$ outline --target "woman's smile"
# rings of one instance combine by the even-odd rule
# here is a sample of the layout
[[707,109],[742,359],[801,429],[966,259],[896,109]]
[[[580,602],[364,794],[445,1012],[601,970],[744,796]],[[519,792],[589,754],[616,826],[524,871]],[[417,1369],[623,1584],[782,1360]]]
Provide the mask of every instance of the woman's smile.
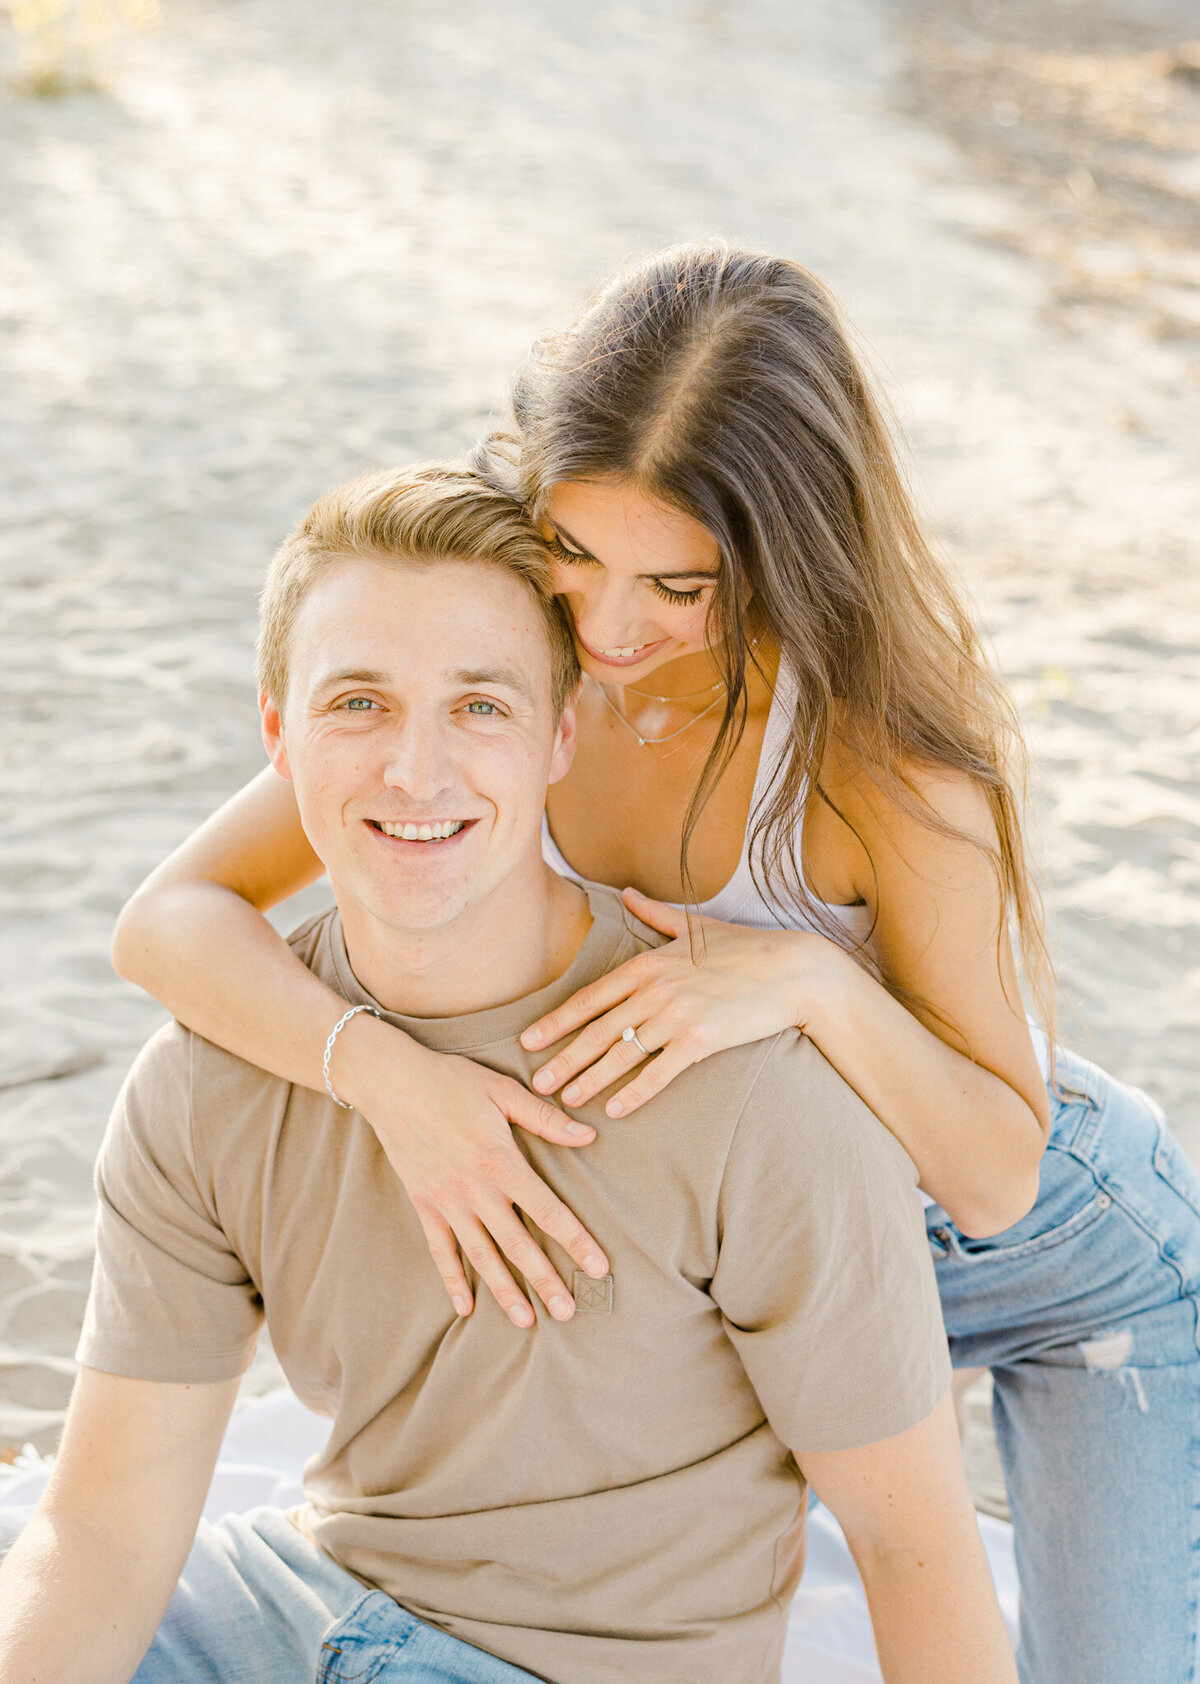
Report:
[[573,622],[576,639],[581,651],[596,662],[612,668],[626,668],[640,665],[666,648],[667,644],[676,640],[666,637],[618,648],[596,648],[585,638],[577,623]]

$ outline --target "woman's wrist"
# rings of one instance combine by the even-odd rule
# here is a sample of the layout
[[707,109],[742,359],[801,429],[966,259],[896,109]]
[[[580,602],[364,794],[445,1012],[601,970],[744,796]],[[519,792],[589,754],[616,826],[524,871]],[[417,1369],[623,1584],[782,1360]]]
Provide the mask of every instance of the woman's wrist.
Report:
[[844,1011],[854,988],[865,976],[852,956],[830,939],[817,932],[787,932],[789,984],[793,1023],[813,1040],[819,1039],[819,1025],[831,1015]]
[[403,1081],[406,1064],[417,1061],[425,1050],[406,1033],[367,1012],[360,1012],[347,1022],[337,1036],[329,1061],[329,1079],[338,1097],[366,1116],[378,1115],[377,1101],[388,1095],[395,1096],[398,1077]]

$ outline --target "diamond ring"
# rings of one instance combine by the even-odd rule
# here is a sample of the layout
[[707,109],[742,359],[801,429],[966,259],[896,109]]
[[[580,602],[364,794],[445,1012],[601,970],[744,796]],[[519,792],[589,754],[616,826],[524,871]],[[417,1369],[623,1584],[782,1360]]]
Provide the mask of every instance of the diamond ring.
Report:
[[623,1032],[622,1039],[626,1042],[634,1044],[644,1056],[648,1056],[649,1051],[640,1040],[635,1027],[631,1025],[625,1028]]

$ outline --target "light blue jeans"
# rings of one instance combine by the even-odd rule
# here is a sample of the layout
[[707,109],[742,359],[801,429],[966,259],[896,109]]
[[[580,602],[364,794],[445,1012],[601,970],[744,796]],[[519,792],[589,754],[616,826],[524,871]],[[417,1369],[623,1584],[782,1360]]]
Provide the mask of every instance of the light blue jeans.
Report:
[[[132,1684],[361,1684],[394,1679],[399,1684],[537,1684],[532,1675],[420,1622],[382,1592],[369,1590],[306,1539],[278,1509],[265,1507],[200,1525],[195,1544],[163,1621]],[[11,1545],[31,1510],[0,1508],[0,1556]]]
[[1152,1100],[1074,1055],[1060,1055],[1059,1075],[1070,1093],[1052,1098],[1053,1118],[1036,1207],[1021,1223],[990,1239],[967,1239],[936,1206],[928,1211],[928,1229],[955,1366],[991,1368],[994,1380],[994,1420],[1011,1505],[1021,1596],[1020,1676],[1023,1684],[1189,1684],[1197,1680],[1200,1555],[1200,1184]]

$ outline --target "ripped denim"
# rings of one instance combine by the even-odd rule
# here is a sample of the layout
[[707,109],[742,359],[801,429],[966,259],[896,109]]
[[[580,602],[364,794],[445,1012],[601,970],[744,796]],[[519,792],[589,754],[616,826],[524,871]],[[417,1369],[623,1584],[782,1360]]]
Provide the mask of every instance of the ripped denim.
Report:
[[987,1239],[966,1238],[935,1205],[926,1216],[954,1365],[990,1367],[994,1380],[994,1420],[1012,1511],[1021,1595],[1020,1677],[1025,1684],[1195,1684],[1198,1672],[1200,1565],[1200,1184],[1153,1101],[1074,1055],[1059,1055],[1066,1098],[1051,1096],[1054,1115],[1035,1208],[1020,1224]]

